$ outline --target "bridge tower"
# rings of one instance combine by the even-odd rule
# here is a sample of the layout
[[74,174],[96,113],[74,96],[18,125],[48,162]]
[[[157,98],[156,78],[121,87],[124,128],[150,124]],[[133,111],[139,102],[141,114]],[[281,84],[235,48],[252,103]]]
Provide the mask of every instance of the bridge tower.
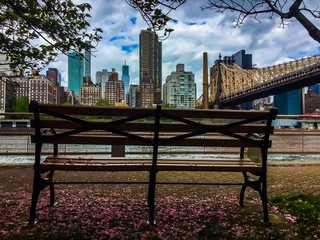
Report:
[[229,57],[224,57],[223,60],[220,52],[219,57],[210,69],[210,99],[211,101],[209,102],[210,108],[220,108],[220,104],[219,102],[221,97],[222,89],[222,80],[221,63],[222,63],[228,66],[233,64],[235,61],[233,56]]
[[204,52],[203,55],[203,109],[208,109],[209,102],[208,85],[208,57],[207,52]]
[[221,90],[221,77],[220,68],[221,56],[221,52],[219,55],[219,59],[217,59],[212,67],[210,67],[210,104],[209,102],[210,108],[218,108],[219,102],[219,98]]

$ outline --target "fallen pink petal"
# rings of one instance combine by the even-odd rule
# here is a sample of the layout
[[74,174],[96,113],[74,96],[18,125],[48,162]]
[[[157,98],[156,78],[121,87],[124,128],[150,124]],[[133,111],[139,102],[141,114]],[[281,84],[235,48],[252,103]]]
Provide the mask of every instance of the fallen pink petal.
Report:
[[[147,194],[147,185],[64,185],[56,187],[56,200],[58,204],[54,207],[47,207],[50,197],[48,188],[41,192],[37,207],[37,222],[33,228],[25,228],[28,221],[31,201],[32,175],[26,174],[33,169],[25,168],[15,170],[22,173],[20,179],[16,178],[8,185],[7,176],[13,173],[15,168],[1,169],[4,173],[1,178],[0,193],[0,239],[138,239],[256,239],[301,239],[301,233],[299,229],[301,222],[299,216],[269,201],[269,210],[270,220],[274,223],[274,227],[265,227],[262,221],[262,214],[261,201],[255,192],[249,191],[246,197],[244,207],[237,207],[239,187],[227,187],[223,188],[212,186],[201,187],[195,186],[158,186],[156,197],[156,209],[155,214],[156,224],[152,226],[147,223],[148,217],[148,208],[146,204]],[[314,239],[319,239],[318,224],[308,232],[304,231],[306,235],[310,235]],[[312,200],[302,200],[299,198],[296,203],[301,204]],[[271,170],[280,171],[281,167],[277,167]],[[277,194],[281,194],[285,190],[281,188]],[[21,179],[24,179],[25,183],[21,187]],[[76,173],[72,173],[72,178],[77,177]],[[289,204],[285,201],[284,207]],[[288,167],[282,171],[287,172]],[[309,173],[312,168],[308,168]]]

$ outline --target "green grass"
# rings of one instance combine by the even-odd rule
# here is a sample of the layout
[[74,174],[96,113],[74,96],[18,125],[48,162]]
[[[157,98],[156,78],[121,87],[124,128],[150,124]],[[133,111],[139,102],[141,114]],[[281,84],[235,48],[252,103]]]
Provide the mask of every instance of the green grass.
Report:
[[278,207],[280,211],[285,213],[287,212],[291,215],[296,216],[297,230],[298,238],[303,239],[314,239],[315,236],[320,237],[320,197],[312,194],[296,194],[298,195],[284,196],[280,196],[272,198],[271,202]]
[[3,208],[4,207],[8,207],[17,205],[17,200],[12,200],[10,201],[5,201],[0,203],[0,207]]

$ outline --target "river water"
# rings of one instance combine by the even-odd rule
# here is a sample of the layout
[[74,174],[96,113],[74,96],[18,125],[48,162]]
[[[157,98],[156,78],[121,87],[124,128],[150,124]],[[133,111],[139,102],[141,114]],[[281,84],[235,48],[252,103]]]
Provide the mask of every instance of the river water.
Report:
[[[271,162],[287,161],[289,162],[293,161],[310,162],[320,162],[320,154],[268,154],[268,161]],[[94,148],[95,152],[101,153],[94,156],[102,157],[106,156],[110,156],[111,148],[101,148],[101,146],[92,146],[85,149],[83,145],[81,146],[69,146],[69,151],[72,151],[72,155],[80,157],[76,152],[81,152],[81,157],[93,157],[93,155],[89,153]],[[0,155],[0,164],[16,164],[27,163],[29,164],[34,163],[34,156],[31,152],[27,155]],[[201,152],[202,153],[193,153],[191,157],[198,158],[196,157],[215,158],[228,158],[238,156],[238,154],[222,153],[214,153],[216,154],[208,153],[205,154]],[[138,147],[130,147],[126,146],[126,151],[131,152],[127,155],[134,157],[141,156],[152,158],[152,154],[132,154],[132,152],[142,152],[147,151]],[[160,158],[163,157],[190,157],[190,154],[167,153],[159,156]],[[169,149],[160,149],[160,151],[166,151]],[[148,151],[152,149],[150,149],[146,150]],[[88,154],[84,153],[88,152]],[[192,149],[189,150],[192,151]]]
[[[0,164],[7,164],[34,163],[34,144],[31,143],[30,136],[25,136],[0,136]],[[313,152],[294,152],[294,149],[301,148],[300,144],[295,141],[295,142],[286,142],[287,149],[285,153],[269,153],[272,151],[269,151],[268,160],[269,162],[284,161],[291,161],[320,162],[320,154],[310,154]],[[195,157],[218,158],[228,158],[236,156],[236,154],[224,153],[219,150],[221,149],[207,147],[203,148],[189,148],[188,151],[200,151],[197,153],[188,154],[184,153],[175,153],[180,150],[178,147],[174,148],[170,147],[160,147],[159,150],[161,152],[165,151],[167,153],[159,156],[160,157],[186,157],[190,158],[190,155]],[[110,156],[111,150],[111,146],[97,145],[64,145],[59,148],[59,152],[63,153],[65,152],[74,154],[75,156],[88,157],[93,157],[89,153],[94,152],[100,154],[97,156],[102,157],[105,155]],[[138,155],[141,156],[152,157],[151,153],[152,149],[151,147],[126,146],[126,151],[128,155],[133,157]],[[276,149],[284,149],[283,143],[285,143],[284,138],[288,141],[289,137],[285,136],[280,139],[275,138],[273,142],[273,146],[271,150]],[[309,149],[316,149],[319,142],[319,138],[310,140],[309,139],[310,145]],[[48,146],[44,145],[43,152],[51,152],[52,146]],[[306,147],[306,140],[304,140],[304,147]],[[289,147],[293,147],[292,152]],[[81,155],[75,155],[80,152]],[[141,154],[146,152],[150,154]],[[297,140],[297,137],[293,138]]]
[[[292,162],[290,161],[313,162],[319,162],[320,164],[320,156],[315,154],[269,154],[268,161],[270,162],[285,161]],[[34,163],[34,156],[30,155],[2,155],[4,156],[0,156],[0,164],[23,164],[27,163],[30,164]],[[215,158],[218,157],[231,157],[235,155],[229,154],[210,154],[205,156],[208,157],[206,158],[211,157]],[[102,157],[104,156],[102,155],[98,155]]]

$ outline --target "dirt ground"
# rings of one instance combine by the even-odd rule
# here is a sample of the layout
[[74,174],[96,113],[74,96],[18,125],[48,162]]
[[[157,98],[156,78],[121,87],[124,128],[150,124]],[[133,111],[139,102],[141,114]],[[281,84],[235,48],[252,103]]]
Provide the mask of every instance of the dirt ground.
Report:
[[[44,192],[38,203],[38,223],[33,229],[25,229],[24,227],[28,219],[32,188],[33,170],[32,165],[0,165],[0,239],[171,239],[313,239],[309,235],[319,240],[320,235],[314,231],[301,234],[298,230],[301,225],[296,225],[294,216],[280,212],[272,205],[269,213],[271,222],[276,224],[274,228],[264,228],[261,222],[261,206],[258,194],[252,190],[246,191],[245,208],[240,208],[233,204],[237,201],[241,186],[201,185],[158,185],[156,197],[157,210],[156,214],[157,224],[154,228],[146,225],[147,213],[145,202],[148,185],[136,184],[132,185],[124,184],[79,184],[75,185],[63,184],[56,186],[58,202],[57,208],[48,208],[48,190]],[[301,193],[310,193],[320,195],[320,164],[312,163],[307,164],[299,162],[287,164],[287,162],[270,165],[268,169],[268,189],[269,197],[289,195]],[[168,173],[160,172],[157,176],[157,181],[168,182],[208,183],[219,182],[242,183],[241,173],[193,172],[172,172]],[[55,172],[55,180],[80,181],[148,181],[148,174],[139,172],[120,172],[116,173],[104,172]]]
[[[273,164],[268,167],[268,188],[269,196],[276,195],[287,195],[301,193],[311,193],[320,195],[320,164],[312,163],[307,164],[306,163],[293,163]],[[19,189],[31,192],[32,188],[33,170],[31,165],[24,165],[0,165],[0,189],[7,191],[15,191]],[[168,173],[160,172],[157,177],[158,181],[172,182],[172,181],[196,183],[202,182],[206,183],[229,182],[233,182],[242,183],[242,178],[241,173],[193,172],[172,172]],[[55,175],[55,180],[82,181],[148,181],[148,174],[139,172],[118,172],[114,173],[106,172],[57,172]],[[214,189],[215,194],[234,194],[239,191],[239,187],[231,186],[223,186],[219,185],[213,186],[191,185],[162,185],[158,187],[159,191],[164,190],[164,192],[171,193],[177,192],[189,195],[205,195]],[[124,185],[116,185],[112,184],[100,185],[84,184],[86,185],[60,185],[57,187],[65,189],[72,188],[100,188],[111,189],[114,187],[119,187]],[[137,191],[142,189],[138,186]]]

